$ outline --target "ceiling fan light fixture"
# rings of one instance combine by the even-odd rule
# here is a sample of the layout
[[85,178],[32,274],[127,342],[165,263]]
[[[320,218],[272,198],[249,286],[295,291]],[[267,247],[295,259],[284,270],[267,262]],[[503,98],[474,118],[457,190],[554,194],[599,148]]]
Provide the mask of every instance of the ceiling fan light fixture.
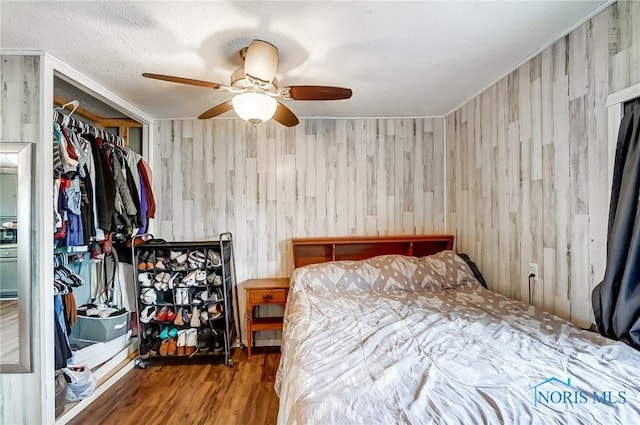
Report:
[[278,49],[268,42],[260,40],[254,40],[248,47],[244,56],[244,70],[246,77],[252,80],[255,85],[267,85],[273,81],[277,70],[278,62]]
[[273,98],[267,95],[260,93],[250,92],[236,95],[232,100],[233,107],[237,115],[244,120],[256,125],[269,120],[273,117],[277,108],[277,101]]

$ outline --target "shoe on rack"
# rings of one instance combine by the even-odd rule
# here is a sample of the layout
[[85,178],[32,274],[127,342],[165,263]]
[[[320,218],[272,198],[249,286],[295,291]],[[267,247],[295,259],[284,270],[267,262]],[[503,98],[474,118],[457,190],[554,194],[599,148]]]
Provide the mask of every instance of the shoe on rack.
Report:
[[178,288],[176,289],[175,290],[176,298],[176,302],[174,302],[178,305],[188,305],[190,301],[189,300],[189,292],[187,288]]
[[200,269],[203,265],[203,263],[189,259],[188,262],[189,269],[194,270]]
[[219,253],[215,251],[211,250],[209,250],[207,254],[207,268],[216,268],[221,266],[221,258]]
[[202,251],[194,250],[195,251],[190,251],[188,255],[188,260],[192,261],[190,262],[204,263],[205,259],[205,255]]
[[160,345],[159,352],[160,357],[161,356],[166,356],[168,355],[170,339],[163,339]]
[[177,338],[178,334],[178,330],[174,327],[171,327],[168,332],[168,336],[171,338]]
[[[137,269],[140,271],[144,271],[148,270],[153,267],[153,265],[150,260],[151,251],[141,251],[138,256],[138,258]],[[149,267],[149,264],[151,264],[151,267]]]
[[200,312],[198,308],[199,307],[194,307],[190,323],[191,328],[196,328],[200,327],[201,323],[200,322]]
[[209,351],[211,347],[212,339],[212,332],[210,328],[203,328],[198,331],[198,349],[202,351]]
[[141,292],[140,298],[142,303],[145,304],[149,305],[156,304],[157,300],[157,296],[156,292],[154,288],[144,288]]
[[156,315],[157,320],[160,322],[165,322],[167,319],[168,310],[170,310],[165,306],[161,308]]
[[223,313],[223,307],[221,303],[215,303],[208,306],[209,318],[210,320],[214,320],[219,318],[222,317]]
[[176,316],[174,320],[174,324],[177,326],[182,326],[185,324],[183,320],[183,312],[184,308],[183,307],[179,307],[177,311]]
[[158,258],[155,264],[154,268],[158,270],[167,270],[167,269],[164,258]]
[[190,323],[192,315],[188,307],[184,307],[182,313],[182,319],[183,325],[191,324]]
[[160,350],[161,344],[161,340],[159,339],[155,339],[151,344],[149,352],[149,356],[153,357],[158,355]]
[[183,284],[188,287],[191,286],[195,285],[196,281],[195,279],[196,275],[196,271],[191,271],[193,272],[189,272],[186,276],[185,275],[182,279]]
[[215,273],[210,273],[207,277],[207,282],[211,285],[218,287],[216,286],[222,286],[222,280],[221,276]]
[[152,286],[151,278],[151,274],[147,272],[143,273],[139,273],[138,276],[138,281],[142,287],[148,287]]
[[166,321],[172,322],[176,319],[177,315],[175,311],[171,308],[169,306],[166,317]]
[[174,260],[177,265],[182,265],[186,264],[187,258],[188,258],[188,254],[187,253],[183,253],[179,255]]
[[143,337],[152,341],[159,338],[159,330],[157,326],[153,324],[152,324],[144,330]]
[[175,273],[169,278],[168,283],[168,289],[174,289],[174,287],[176,287],[181,280],[183,276],[181,273]]
[[215,287],[214,290],[214,292],[209,298],[210,301],[218,302],[222,302],[223,301],[222,290],[220,287]]
[[172,262],[172,270],[175,271],[186,271],[187,269],[187,264],[182,264],[180,265],[174,262],[173,264]]
[[224,334],[222,331],[214,330],[213,333],[213,350],[214,354],[220,354],[225,351],[224,350]]
[[208,297],[208,293],[205,289],[204,291],[197,292],[193,297],[192,302],[194,304],[201,304],[209,299]]
[[171,338],[167,341],[169,341],[167,351],[167,355],[170,356],[175,356],[177,352],[177,342],[175,338]]
[[169,338],[169,327],[167,326],[165,326],[160,333],[160,336],[159,334],[160,339],[164,341],[165,340]]
[[184,253],[181,252],[183,251],[175,251],[171,250],[169,256],[170,260],[174,261],[175,260]]
[[152,305],[149,305],[144,308],[141,313],[140,320],[143,323],[148,323],[152,320],[156,318],[156,307]]
[[186,341],[185,354],[190,356],[195,352],[198,345],[198,333],[197,329],[193,328],[186,329]]
[[163,285],[163,283],[161,282],[156,281],[153,283],[153,287],[158,291],[162,291]]
[[207,310],[203,308],[200,312],[200,319],[201,323],[206,325],[208,321],[209,317]]
[[148,339],[144,338],[141,341],[139,349],[139,357],[142,359],[147,359],[150,355],[151,343]]
[[205,270],[198,270],[196,273],[195,277],[195,281],[199,284],[201,285],[205,283],[207,279],[207,274]]
[[183,329],[178,331],[177,342],[177,355],[180,356],[184,356],[186,351],[187,339],[187,329]]

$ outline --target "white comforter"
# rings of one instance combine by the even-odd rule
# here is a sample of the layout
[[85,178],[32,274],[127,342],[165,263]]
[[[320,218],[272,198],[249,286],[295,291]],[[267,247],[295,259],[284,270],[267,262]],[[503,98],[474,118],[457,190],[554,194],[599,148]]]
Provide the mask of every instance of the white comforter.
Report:
[[622,343],[610,341],[594,333],[583,331],[556,317],[482,288],[473,277],[465,263],[451,251],[420,259],[398,256],[383,256],[359,262],[336,262],[303,267],[295,271],[285,315],[282,357],[276,380],[276,391],[280,399],[278,425],[349,424],[604,424],[640,424],[640,353]]

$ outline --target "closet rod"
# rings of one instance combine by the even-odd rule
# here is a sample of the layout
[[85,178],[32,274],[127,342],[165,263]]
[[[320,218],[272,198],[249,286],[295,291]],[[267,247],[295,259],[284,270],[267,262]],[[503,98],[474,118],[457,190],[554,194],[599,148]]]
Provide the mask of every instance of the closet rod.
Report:
[[[74,113],[95,123],[97,127],[101,128],[104,127],[117,127],[142,128],[142,125],[136,121],[128,118],[103,118],[90,112],[88,110],[78,107]],[[70,102],[62,98],[54,95],[54,104],[61,106]]]
[[54,109],[53,116],[53,121],[63,126],[69,125],[72,127],[80,129],[83,134],[91,134],[97,137],[100,137],[106,141],[117,144],[122,147],[126,147],[126,142],[122,137],[109,133],[102,129],[90,125],[67,115],[61,113]]

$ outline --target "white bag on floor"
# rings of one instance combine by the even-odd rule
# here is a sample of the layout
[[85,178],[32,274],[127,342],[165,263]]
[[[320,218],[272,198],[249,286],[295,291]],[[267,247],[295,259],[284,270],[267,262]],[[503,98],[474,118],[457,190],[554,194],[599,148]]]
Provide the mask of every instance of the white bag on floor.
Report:
[[67,386],[66,395],[66,402],[74,401],[83,399],[90,396],[95,390],[97,386],[97,381],[90,369],[83,364],[78,365],[68,365],[68,367],[63,370],[69,382]]

